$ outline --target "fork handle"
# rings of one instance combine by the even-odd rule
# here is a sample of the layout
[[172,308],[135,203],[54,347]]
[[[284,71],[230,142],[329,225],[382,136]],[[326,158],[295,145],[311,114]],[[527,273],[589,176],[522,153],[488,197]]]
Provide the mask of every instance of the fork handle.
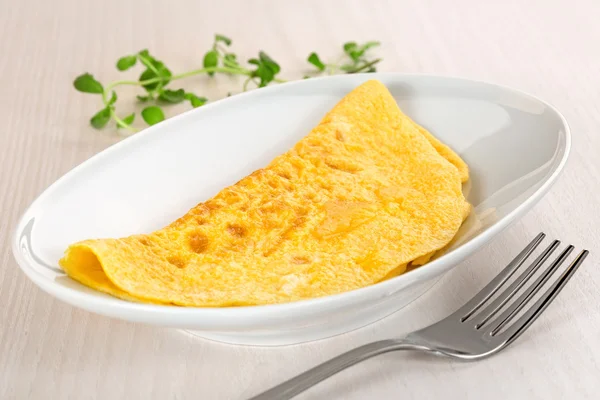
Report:
[[362,361],[387,352],[398,350],[402,350],[419,349],[421,347],[402,339],[393,339],[374,342],[358,347],[310,369],[297,376],[286,381],[248,400],[278,400],[289,399],[297,395],[327,378],[345,369]]

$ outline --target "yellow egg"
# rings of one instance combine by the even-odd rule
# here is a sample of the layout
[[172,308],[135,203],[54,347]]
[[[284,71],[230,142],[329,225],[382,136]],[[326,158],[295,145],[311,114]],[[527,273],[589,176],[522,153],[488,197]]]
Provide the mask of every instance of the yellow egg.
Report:
[[90,287],[128,300],[201,307],[252,305],[281,303],[330,295],[364,287],[403,273],[411,262],[424,263],[453,239],[471,208],[463,196],[461,183],[468,179],[468,167],[453,151],[402,113],[386,87],[375,79],[360,85],[343,98],[312,131],[287,152],[277,157],[265,168],[258,170],[194,208],[172,224],[149,235],[86,240],[70,246],[59,263],[70,277]]

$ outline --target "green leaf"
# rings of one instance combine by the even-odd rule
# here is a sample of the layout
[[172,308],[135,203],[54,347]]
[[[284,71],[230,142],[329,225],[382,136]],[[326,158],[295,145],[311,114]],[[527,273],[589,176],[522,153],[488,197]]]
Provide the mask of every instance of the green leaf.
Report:
[[371,67],[365,72],[370,73],[372,73],[377,71],[376,67]]
[[253,58],[248,61],[248,63],[256,65],[258,67],[252,72],[251,77],[257,77],[260,79],[259,83],[259,87],[264,87],[274,79],[274,75],[272,71],[267,67],[259,60]]
[[152,97],[150,96],[144,96],[136,95],[137,99],[141,102],[146,102],[152,99]]
[[174,104],[182,102],[185,98],[185,93],[183,89],[174,90],[170,90],[166,89],[168,90],[163,90],[160,94],[158,98],[163,101]]
[[276,74],[280,72],[280,66],[271,58],[264,52],[260,50],[259,55],[260,60]]
[[120,58],[117,62],[116,66],[119,71],[123,71],[127,70],[135,65],[137,61],[137,56],[135,55],[131,55],[129,56],[125,56]]
[[348,42],[344,44],[343,49],[344,47],[344,52],[355,62],[359,61],[360,57],[364,52],[363,50],[362,54],[356,42]]
[[[216,67],[218,64],[218,55],[217,51],[213,50],[211,50],[206,53],[203,60],[203,64],[204,68],[209,68]],[[208,72],[209,77],[210,76],[214,76],[214,72]]]
[[111,117],[111,113],[110,106],[109,108],[108,106],[98,112],[91,118],[90,122],[93,127],[97,129],[101,129],[102,128],[107,124]]
[[147,49],[143,49],[145,50],[140,51],[137,56],[142,64],[148,68],[152,69],[159,61],[152,56]]
[[192,93],[187,92],[189,93],[185,93],[185,99],[189,101],[193,108],[195,108],[199,107],[203,105],[208,101],[207,98],[203,97],[199,97]]
[[348,42],[343,45],[344,52],[347,54],[354,50],[358,47],[356,42]]
[[228,67],[239,67],[239,63],[238,63],[236,55],[232,53],[229,53],[224,55],[224,65]]
[[143,109],[141,113],[143,120],[149,125],[153,125],[158,123],[164,120],[165,118],[164,114],[161,108],[156,106],[150,106]]
[[[152,79],[157,78],[157,74],[153,71],[149,69],[145,69],[139,77],[138,81],[141,82]],[[144,89],[149,92],[155,89],[158,85],[158,83],[151,83],[149,84],[143,85]]]
[[170,82],[171,72],[163,66],[158,70],[158,74],[151,69],[147,69],[140,75],[139,80],[140,82],[152,79],[159,78],[162,80],[155,82],[143,85],[144,89],[149,92],[154,92],[155,90],[165,86]]
[[149,92],[152,92],[165,86],[170,82],[170,78],[172,75],[171,71],[165,66],[163,62],[156,59],[149,54],[148,50],[143,50],[138,53],[138,57],[141,63],[148,68],[140,75],[139,82],[147,80],[160,78],[160,81],[150,83],[142,86]]
[[117,100],[117,95],[115,91],[112,91],[112,95],[108,103],[109,106],[111,106],[115,104]]
[[125,124],[130,125],[134,122],[135,117],[135,113],[133,113],[129,115],[122,119]]
[[343,47],[346,54],[356,63],[361,60],[366,51],[369,49],[380,45],[380,42],[370,41],[360,46],[355,42],[349,42],[345,43]]
[[86,93],[95,93],[99,94],[103,93],[103,88],[102,84],[95,79],[92,74],[86,73],[85,74],[78,76],[73,83],[76,90]]
[[258,66],[251,74],[251,77],[258,77],[260,80],[258,86],[262,87],[266,86],[275,79],[276,74],[280,72],[280,67],[273,59],[268,56],[265,52],[261,51],[258,59],[254,58],[248,60],[248,63]]
[[324,71],[326,67],[324,63],[320,60],[319,56],[314,52],[312,52],[307,59],[308,62],[313,65],[320,71]]
[[215,43],[218,42],[223,42],[225,45],[230,46],[232,42],[233,41],[229,38],[225,36],[220,34],[216,34],[215,37]]

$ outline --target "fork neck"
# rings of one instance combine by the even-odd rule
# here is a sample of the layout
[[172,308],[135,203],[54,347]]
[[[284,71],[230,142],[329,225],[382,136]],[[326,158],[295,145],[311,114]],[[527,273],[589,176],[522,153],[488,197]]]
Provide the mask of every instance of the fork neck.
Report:
[[384,353],[400,350],[421,350],[425,349],[422,345],[418,345],[409,337],[405,337],[407,338],[383,340],[366,344],[342,354],[297,376],[249,400],[278,400],[289,399],[327,378],[351,366],[365,360]]
[[420,341],[410,335],[400,338],[383,340],[370,343],[358,348],[365,348],[365,351],[370,351],[374,353],[373,356],[381,354],[392,351],[403,350],[427,350],[428,348],[423,345]]

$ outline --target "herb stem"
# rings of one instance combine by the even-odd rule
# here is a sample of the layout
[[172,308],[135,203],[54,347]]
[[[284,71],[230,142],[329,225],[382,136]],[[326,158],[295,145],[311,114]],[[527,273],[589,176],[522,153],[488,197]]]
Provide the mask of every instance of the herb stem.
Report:
[[[168,78],[170,81],[181,79],[192,76],[210,72],[217,72],[249,75],[251,72],[245,69],[240,68],[222,67],[208,67],[190,71],[172,76]],[[110,93],[111,90],[118,86],[124,85],[143,86],[164,81],[165,77],[157,77],[141,81],[134,81],[128,80],[116,81],[108,85],[105,89],[103,94],[103,98],[105,101],[106,93]]]
[[248,86],[249,82],[253,81],[253,77],[251,76],[249,76],[244,82],[243,87],[243,91],[246,91]]
[[[240,74],[249,75],[250,71],[241,68],[221,67],[208,67],[190,71],[172,76],[169,80],[176,80],[184,78],[191,76],[196,75],[212,72],[216,72],[236,74]],[[155,80],[162,78],[154,78]],[[148,83],[139,82],[144,84]],[[145,81],[147,82],[151,80]]]
[[361,66],[351,70],[348,70],[347,73],[357,73],[361,71],[365,70],[380,62],[382,60],[379,58],[364,64]]
[[[171,76],[168,79],[172,81],[181,79],[196,75],[212,72],[219,72],[251,76],[251,71],[242,68],[224,67],[207,67]],[[132,81],[128,80],[116,81],[108,85],[105,89],[103,95],[103,100],[106,100],[106,94],[116,87],[122,85],[143,86],[164,81],[166,79],[162,77],[158,77],[154,78],[141,81]],[[280,83],[284,83],[288,81],[277,78],[273,81]]]
[[113,109],[111,108],[110,110],[111,116],[114,120],[117,125],[130,131],[131,132],[137,132],[138,130],[134,128],[130,125],[124,122],[121,118],[117,116]]
[[126,84],[123,82],[128,82],[127,84],[133,83],[137,84],[139,82],[129,81],[121,81],[119,82],[115,82],[107,87],[102,93],[102,100],[105,106],[109,108],[111,118],[114,120],[117,125],[130,131],[136,133],[138,130],[134,128],[130,125],[126,123],[120,118],[115,114],[114,107],[109,105],[109,101],[107,99],[107,95],[113,87],[118,86],[115,84]]

